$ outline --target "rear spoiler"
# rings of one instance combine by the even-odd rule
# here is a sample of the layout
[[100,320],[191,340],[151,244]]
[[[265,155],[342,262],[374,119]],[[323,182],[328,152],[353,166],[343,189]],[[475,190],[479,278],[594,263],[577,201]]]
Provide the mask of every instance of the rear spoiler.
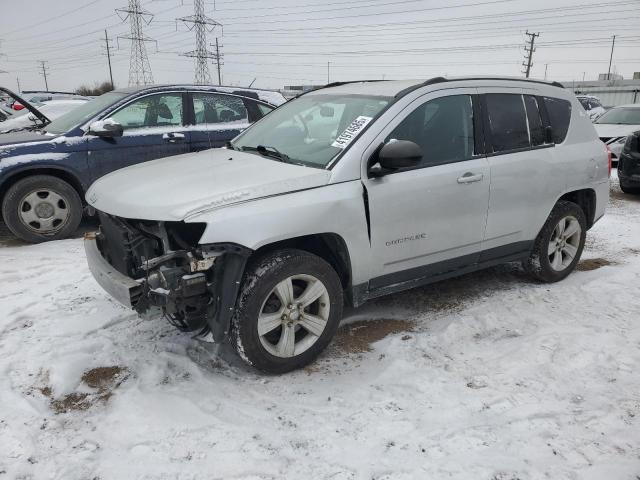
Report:
[[25,100],[10,90],[4,87],[0,87],[0,92],[3,92],[7,94],[12,98],[17,101],[26,108],[41,121],[43,125],[47,125],[51,123],[51,120],[47,117],[35,107]]

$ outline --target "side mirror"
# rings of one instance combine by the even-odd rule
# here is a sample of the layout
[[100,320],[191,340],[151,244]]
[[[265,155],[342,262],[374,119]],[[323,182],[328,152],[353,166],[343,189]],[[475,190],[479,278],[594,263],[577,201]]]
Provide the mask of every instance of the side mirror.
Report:
[[119,123],[111,119],[106,119],[91,123],[89,127],[88,134],[106,138],[121,137],[123,134],[123,126]]
[[378,160],[377,164],[371,167],[369,172],[372,177],[380,177],[399,169],[412,167],[418,165],[423,157],[423,153],[421,147],[414,142],[403,140],[393,140],[383,145],[378,154]]

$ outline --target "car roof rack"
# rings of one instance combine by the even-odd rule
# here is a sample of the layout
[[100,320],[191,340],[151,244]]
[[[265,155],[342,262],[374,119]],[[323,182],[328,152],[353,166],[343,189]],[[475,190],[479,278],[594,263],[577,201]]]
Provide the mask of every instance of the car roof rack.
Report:
[[397,93],[394,98],[398,99],[419,88],[430,85],[440,83],[452,81],[484,80],[518,81],[537,83],[563,88],[565,87],[560,83],[556,81],[550,81],[531,79],[527,78],[523,79],[508,77],[460,77],[452,79],[448,79],[444,77],[440,76],[438,77],[434,77],[423,82],[407,88]]

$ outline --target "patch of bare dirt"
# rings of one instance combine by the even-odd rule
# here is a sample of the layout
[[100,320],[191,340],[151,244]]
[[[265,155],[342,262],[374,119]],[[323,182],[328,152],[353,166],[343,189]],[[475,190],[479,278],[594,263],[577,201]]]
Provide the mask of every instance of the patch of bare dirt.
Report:
[[372,351],[372,344],[388,336],[405,332],[410,332],[415,325],[415,322],[401,319],[385,319],[381,320],[357,321],[340,327],[333,341],[333,348],[339,352],[344,353],[363,353]]
[[592,259],[586,259],[582,260],[577,264],[576,269],[579,271],[590,271],[595,270],[604,266],[613,265],[617,263],[603,258],[594,258]]
[[111,366],[107,367],[98,367],[84,372],[81,378],[83,383],[88,387],[94,391],[90,393],[82,392],[73,392],[60,397],[54,397],[52,389],[48,384],[49,378],[48,372],[41,375],[44,385],[37,388],[40,393],[49,399],[52,410],[57,414],[66,413],[72,411],[83,411],[88,409],[97,403],[106,403],[113,396],[113,391],[121,385],[129,376],[129,371],[126,367],[118,366]]
[[614,199],[621,200],[636,202],[640,202],[640,195],[634,194],[628,194],[623,192],[617,188],[611,188],[610,193],[610,197]]

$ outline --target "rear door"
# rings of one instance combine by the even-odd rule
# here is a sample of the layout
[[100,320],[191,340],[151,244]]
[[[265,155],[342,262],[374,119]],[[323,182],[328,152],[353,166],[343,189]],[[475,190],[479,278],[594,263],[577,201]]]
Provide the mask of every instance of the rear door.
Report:
[[131,165],[147,161],[188,152],[189,148],[190,133],[185,125],[185,105],[187,94],[180,92],[168,92],[148,95],[135,99],[115,112],[109,117],[122,125],[124,129],[123,137],[107,138],[88,135],[89,161],[92,176],[94,180],[112,171]]
[[402,139],[413,141],[422,148],[423,158],[417,168],[398,171],[379,178],[365,178],[364,183],[367,190],[370,215],[373,272],[369,288],[374,289],[419,278],[441,274],[475,263],[479,255],[486,221],[490,181],[488,164],[476,140],[482,135],[478,128],[475,97],[476,89],[453,89],[442,92],[435,92],[420,98],[404,110],[385,130],[380,138],[380,144]]
[[554,156],[553,143],[547,142],[545,128],[545,112],[542,98],[533,91],[519,89],[481,88],[487,153],[491,176],[489,208],[481,262],[517,255],[530,249],[533,241],[549,213],[560,191],[564,188],[564,175]]
[[191,130],[191,151],[196,151],[223,146],[271,109],[271,107],[241,96],[221,93],[191,92],[193,115],[191,122],[194,126]]

